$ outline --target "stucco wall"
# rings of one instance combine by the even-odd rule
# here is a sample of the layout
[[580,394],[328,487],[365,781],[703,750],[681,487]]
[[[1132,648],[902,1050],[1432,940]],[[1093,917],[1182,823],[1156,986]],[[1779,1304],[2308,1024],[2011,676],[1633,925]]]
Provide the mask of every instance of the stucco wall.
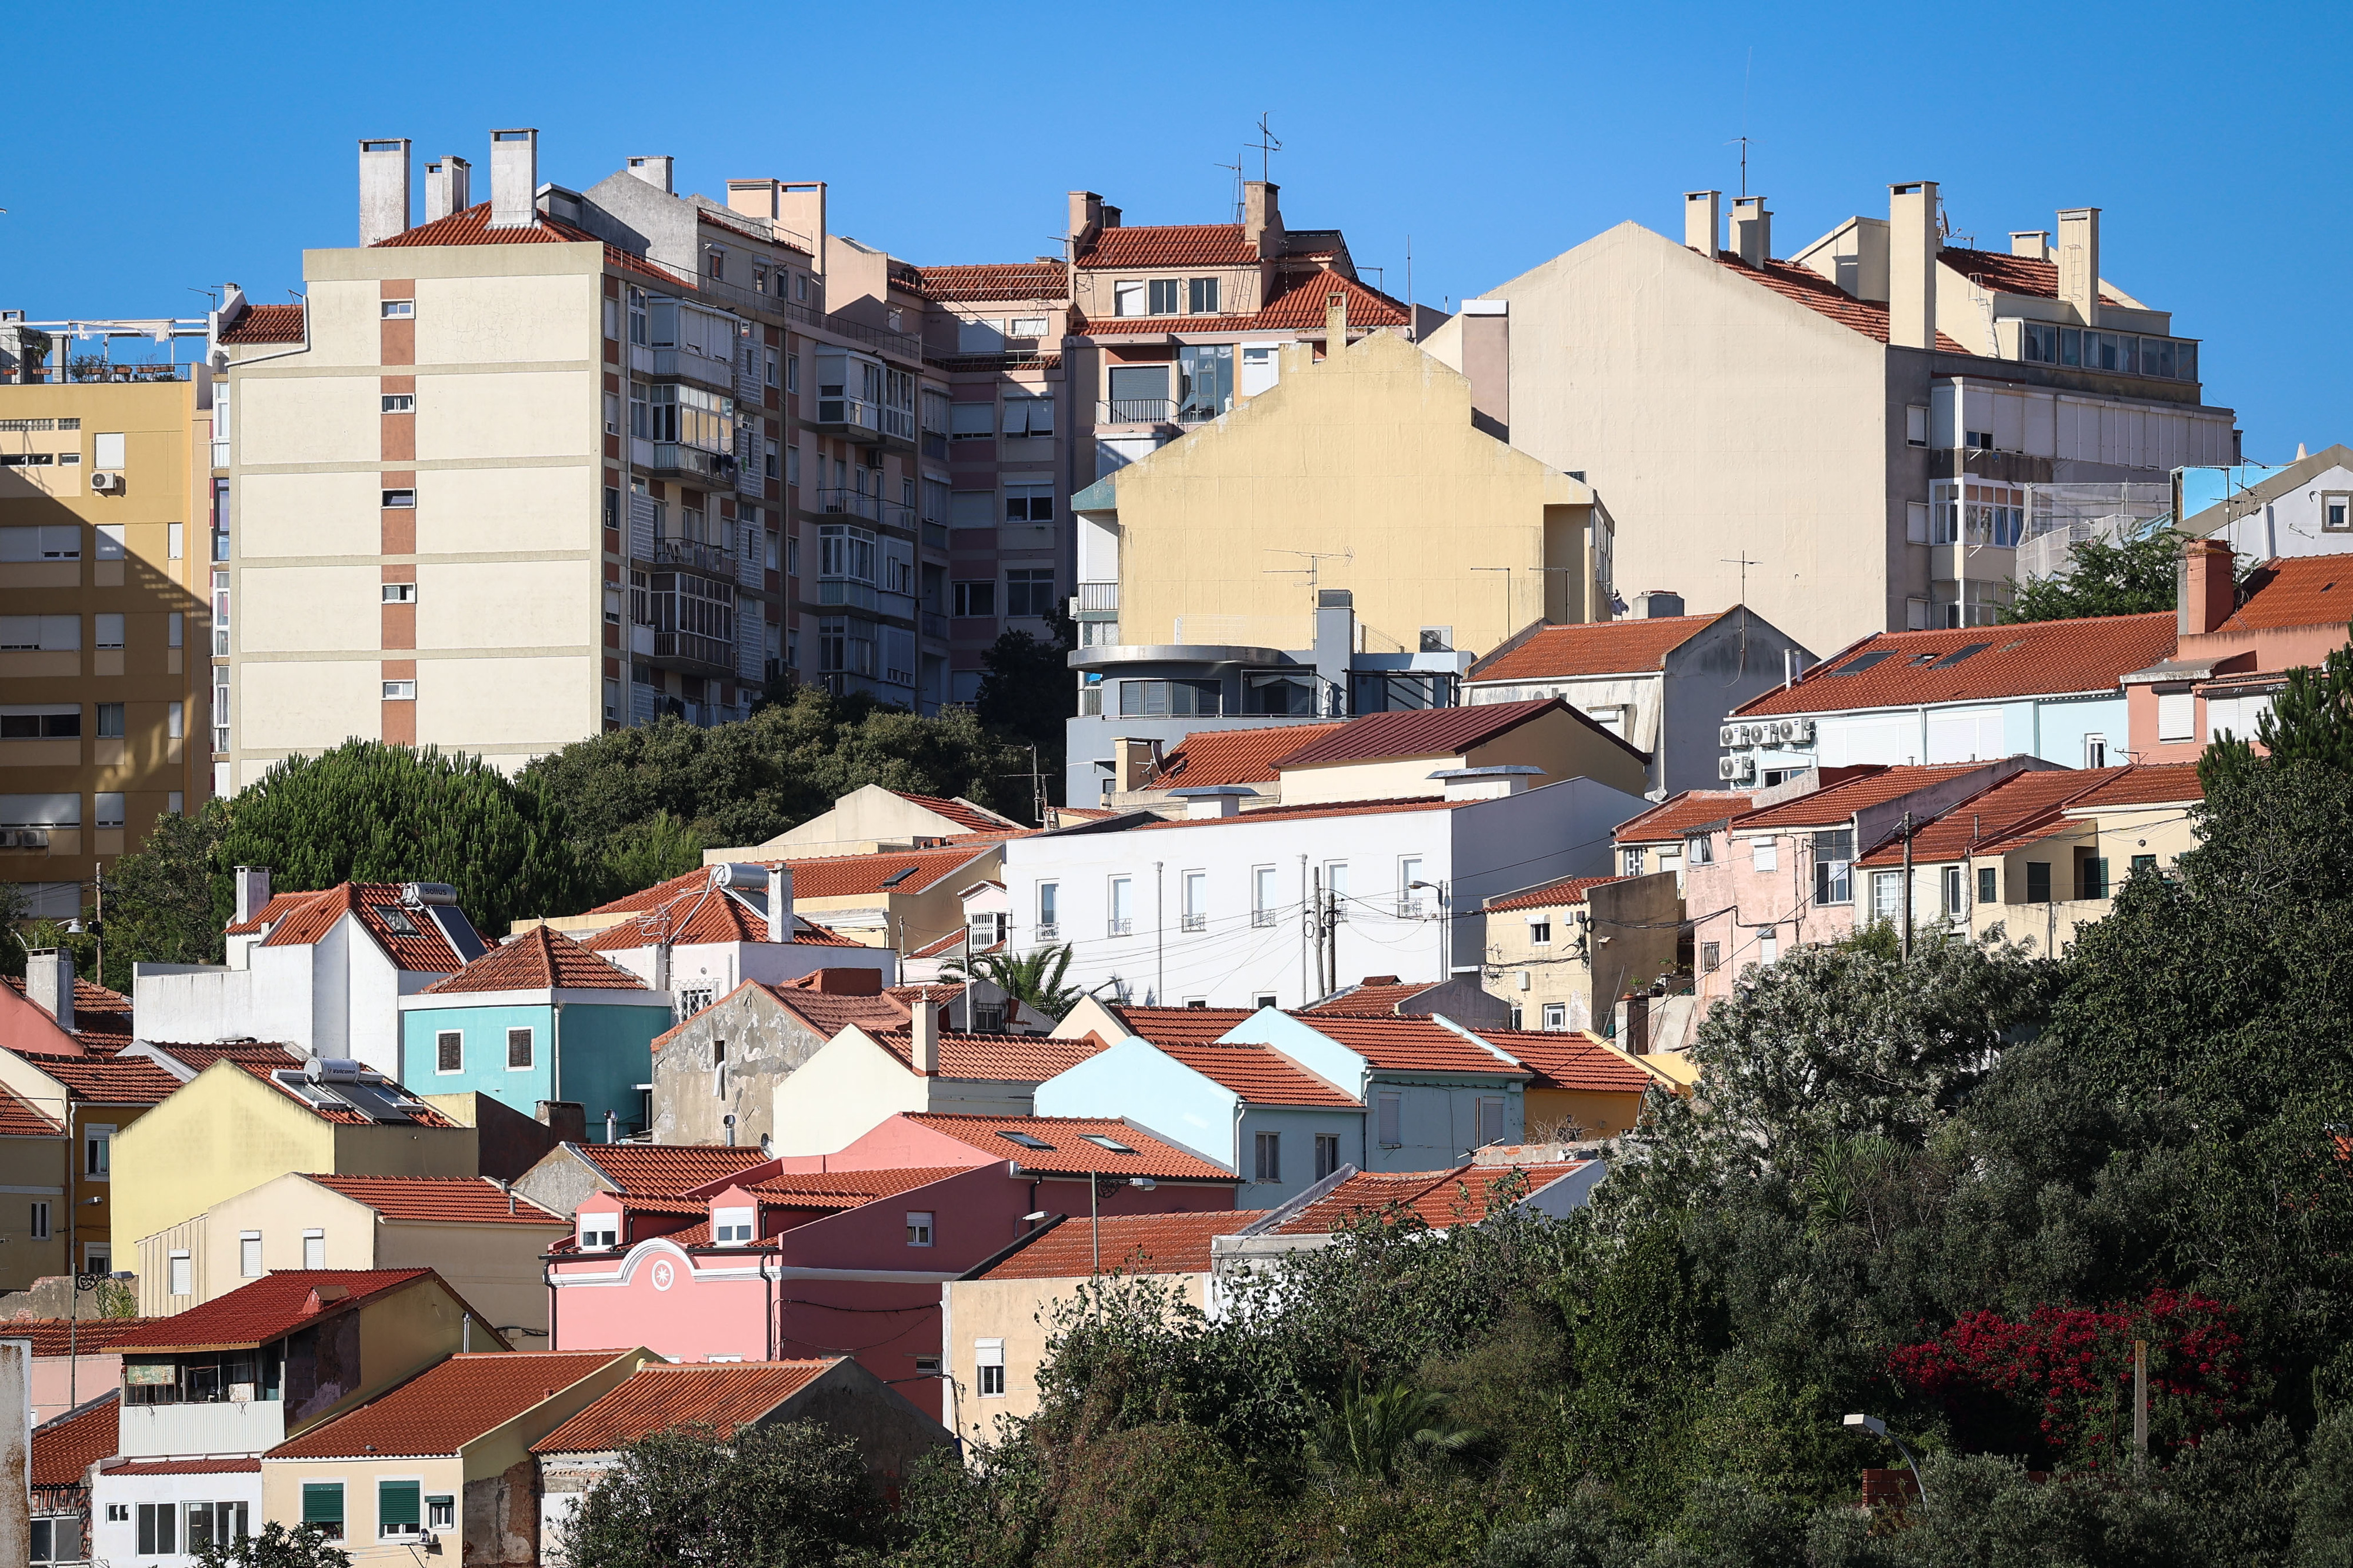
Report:
[[[760,990],[740,990],[687,1021],[652,1057],[655,1142],[665,1143],[723,1143],[730,1134],[722,1119],[734,1116],[733,1137],[739,1144],[755,1145],[773,1131],[773,1106],[781,1084],[827,1043]],[[724,1068],[713,1069],[711,1048],[715,1038],[726,1041]]]
[[[1053,1325],[1055,1306],[1071,1299],[1086,1280],[1078,1279],[954,1280],[944,1288],[947,1341],[944,1366],[955,1381],[953,1415],[957,1436],[969,1443],[992,1445],[1001,1440],[1000,1422],[1022,1420],[1036,1414],[1039,1404],[1038,1373]],[[986,1397],[978,1394],[977,1340],[1003,1341],[1004,1394]],[[1170,1289],[1176,1300],[1197,1309],[1207,1310],[1207,1273],[1150,1276],[1151,1286]],[[1084,1226],[1082,1215],[1064,1224]]]

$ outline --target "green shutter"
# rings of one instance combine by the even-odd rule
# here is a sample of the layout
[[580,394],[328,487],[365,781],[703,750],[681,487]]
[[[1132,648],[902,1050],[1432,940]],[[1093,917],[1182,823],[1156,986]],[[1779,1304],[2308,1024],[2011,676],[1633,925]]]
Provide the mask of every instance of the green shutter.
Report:
[[329,1523],[340,1525],[344,1520],[343,1484],[339,1483],[304,1483],[302,1489],[302,1521],[306,1523]]
[[421,1524],[420,1501],[421,1483],[417,1481],[385,1481],[379,1483],[378,1508],[379,1531],[395,1526],[415,1527]]

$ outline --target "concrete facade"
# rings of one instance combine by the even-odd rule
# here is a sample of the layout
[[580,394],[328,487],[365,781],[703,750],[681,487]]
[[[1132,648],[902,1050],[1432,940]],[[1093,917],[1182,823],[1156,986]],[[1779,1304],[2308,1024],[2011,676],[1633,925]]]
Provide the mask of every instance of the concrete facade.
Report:
[[1497,910],[1491,900],[1485,921],[1486,952],[1481,973],[1489,991],[1512,1007],[1514,1028],[1611,1031],[1615,1004],[1630,985],[1646,984],[1681,967],[1682,895],[1674,871],[1659,872],[1564,889],[1558,901],[1529,902],[1526,895],[1512,898],[1508,910]]

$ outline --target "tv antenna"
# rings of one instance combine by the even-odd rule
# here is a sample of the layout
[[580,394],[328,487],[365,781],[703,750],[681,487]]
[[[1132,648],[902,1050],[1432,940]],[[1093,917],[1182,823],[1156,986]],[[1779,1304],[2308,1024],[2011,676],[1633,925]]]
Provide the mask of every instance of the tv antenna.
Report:
[[1244,220],[1244,199],[1242,191],[1244,166],[1239,153],[1236,163],[1231,164],[1214,163],[1213,166],[1230,172],[1233,175],[1234,186],[1233,203],[1234,221],[1239,223]]
[[1270,111],[1263,111],[1258,120],[1257,125],[1260,134],[1259,142],[1249,145],[1256,146],[1261,153],[1261,182],[1271,180],[1271,155],[1272,152],[1282,150],[1282,143],[1271,134],[1269,123]]
[[1746,557],[1744,551],[1741,556],[1734,558],[1722,558],[1723,563],[1735,564],[1739,568],[1739,603],[1746,604],[1746,573],[1748,567],[1764,563]]
[[1747,51],[1744,70],[1744,83],[1741,122],[1743,131],[1734,141],[1740,146],[1740,197],[1746,200],[1748,155],[1750,143],[1748,126],[1750,83],[1753,74],[1753,45]]
[[1293,554],[1305,559],[1306,565],[1296,568],[1274,568],[1261,569],[1266,573],[1282,574],[1304,574],[1308,576],[1311,594],[1317,588],[1320,563],[1324,560],[1336,560],[1347,563],[1353,563],[1353,547],[1345,552],[1321,552],[1268,547],[1266,552]]

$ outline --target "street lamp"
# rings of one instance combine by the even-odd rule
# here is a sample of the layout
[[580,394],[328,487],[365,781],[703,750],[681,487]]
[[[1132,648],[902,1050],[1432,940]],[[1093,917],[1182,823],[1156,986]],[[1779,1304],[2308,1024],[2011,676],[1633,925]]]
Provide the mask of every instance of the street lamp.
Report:
[[1916,1461],[1900,1439],[1894,1436],[1883,1420],[1875,1416],[1863,1414],[1849,1414],[1843,1417],[1842,1426],[1849,1431],[1863,1432],[1884,1438],[1894,1444],[1901,1453],[1911,1471],[1924,1504],[1927,1501],[1925,1482]]

